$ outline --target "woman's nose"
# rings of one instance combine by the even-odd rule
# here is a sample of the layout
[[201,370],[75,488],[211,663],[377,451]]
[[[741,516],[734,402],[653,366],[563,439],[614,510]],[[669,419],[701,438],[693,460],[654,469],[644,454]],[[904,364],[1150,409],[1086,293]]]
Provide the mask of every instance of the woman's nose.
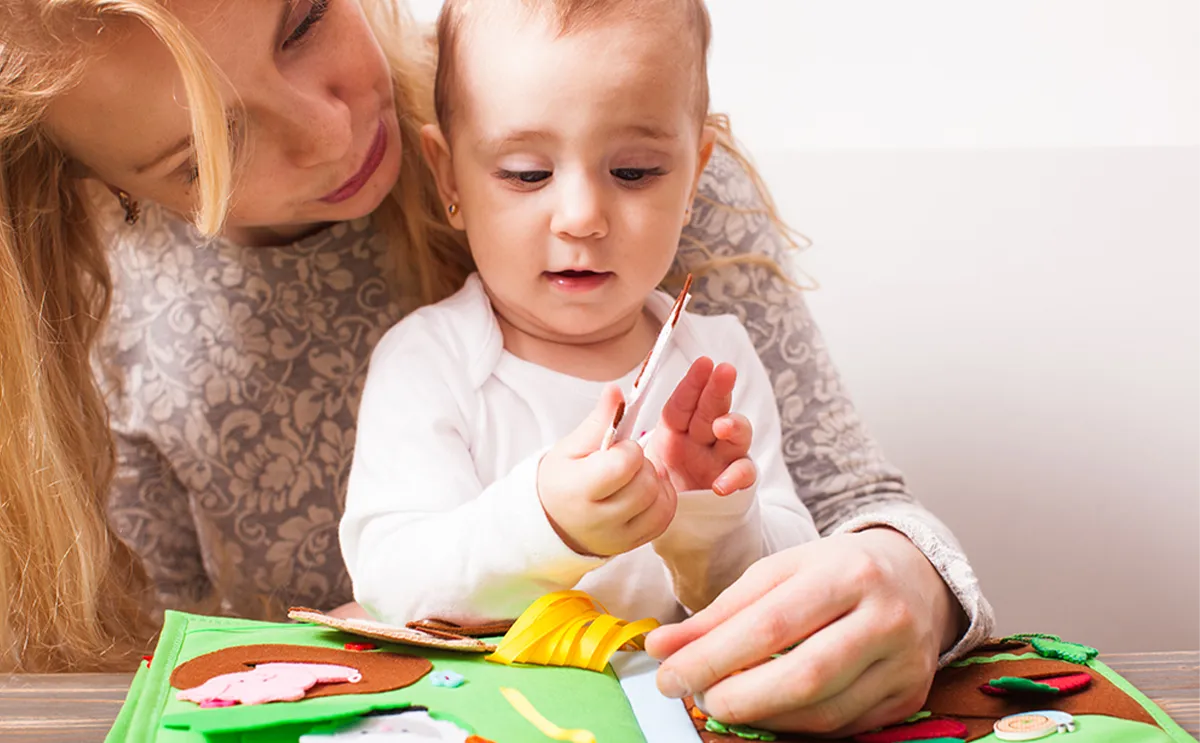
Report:
[[551,221],[551,229],[555,234],[574,239],[598,238],[606,235],[609,228],[603,188],[585,175],[563,177],[556,173],[558,198]]

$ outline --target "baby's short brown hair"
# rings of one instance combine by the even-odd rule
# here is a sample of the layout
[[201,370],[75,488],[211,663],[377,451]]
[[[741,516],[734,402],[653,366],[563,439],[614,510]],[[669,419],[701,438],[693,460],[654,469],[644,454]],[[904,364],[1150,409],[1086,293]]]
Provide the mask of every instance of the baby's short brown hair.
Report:
[[707,74],[707,55],[711,39],[711,23],[704,0],[446,0],[439,16],[437,26],[438,58],[435,82],[435,106],[438,122],[444,132],[448,132],[454,110],[452,95],[455,90],[456,54],[459,42],[472,12],[495,9],[507,3],[533,15],[550,20],[560,37],[599,26],[604,22],[619,19],[635,19],[663,23],[664,28],[682,28],[691,43],[691,50],[696,60],[696,96],[697,120],[703,122],[709,107],[709,90]]

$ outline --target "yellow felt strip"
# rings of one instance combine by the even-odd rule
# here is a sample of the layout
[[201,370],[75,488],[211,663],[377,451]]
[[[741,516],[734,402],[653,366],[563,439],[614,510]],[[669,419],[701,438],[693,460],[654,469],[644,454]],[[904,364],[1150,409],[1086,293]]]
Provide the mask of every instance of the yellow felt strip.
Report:
[[500,691],[516,711],[520,714],[544,735],[554,740],[572,743],[596,743],[596,738],[591,732],[581,729],[563,729],[543,717],[524,696],[516,689],[505,687],[500,687]]
[[564,591],[548,594],[535,601],[518,619],[487,660],[505,664],[522,663],[575,667],[603,671],[614,652],[657,626],[658,622],[651,617],[629,624],[606,613],[603,606],[582,591]]
[[590,667],[590,661],[594,656],[596,649],[602,645],[604,638],[621,625],[620,621],[610,615],[602,615],[594,620],[579,644],[578,660],[586,667]]
[[602,671],[613,654],[633,638],[644,634],[659,626],[659,622],[653,618],[647,618],[617,628],[615,632],[606,637],[604,643],[596,649],[591,658],[591,662],[588,667],[592,670]]
[[521,656],[539,644],[549,631],[566,621],[579,612],[580,602],[572,600],[557,602],[548,602],[544,607],[540,607],[537,614],[533,613],[534,605],[521,615],[523,619],[528,613],[530,620],[519,633],[516,625],[506,634],[493,654],[486,659],[506,664],[521,660]]
[[573,649],[578,643],[580,636],[585,632],[588,625],[595,617],[594,613],[588,612],[575,617],[563,626],[562,631],[551,653],[549,664],[559,666],[569,665]]

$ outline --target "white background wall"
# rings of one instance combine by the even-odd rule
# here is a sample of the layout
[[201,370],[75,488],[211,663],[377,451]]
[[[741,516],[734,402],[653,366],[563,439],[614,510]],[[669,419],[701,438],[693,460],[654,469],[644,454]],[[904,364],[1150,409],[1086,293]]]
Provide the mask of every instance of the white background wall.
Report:
[[[904,469],[916,494],[956,529],[999,615],[999,632],[1051,631],[1113,651],[1200,648],[1200,5],[1193,0],[1017,0],[984,4],[947,0],[709,0],[715,32],[711,63],[714,109],[728,112],[791,223],[816,241],[801,263],[824,285],[810,301],[862,413],[890,457]],[[434,19],[439,0],[412,0],[418,18]]]

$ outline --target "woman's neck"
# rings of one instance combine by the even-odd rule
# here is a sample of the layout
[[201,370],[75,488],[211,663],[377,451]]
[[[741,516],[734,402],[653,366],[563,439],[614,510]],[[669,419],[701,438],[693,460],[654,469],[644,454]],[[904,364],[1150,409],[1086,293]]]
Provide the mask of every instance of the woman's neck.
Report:
[[495,314],[502,333],[505,350],[521,359],[566,375],[591,381],[613,381],[630,372],[640,364],[653,347],[658,331],[658,321],[644,308],[623,325],[598,340],[575,344],[540,337],[523,330],[506,320],[499,312]]
[[237,245],[253,248],[258,247],[275,247],[290,244],[316,233],[328,227],[330,223],[317,223],[298,225],[285,225],[273,227],[248,227],[234,226],[226,227],[222,232],[222,237]]

